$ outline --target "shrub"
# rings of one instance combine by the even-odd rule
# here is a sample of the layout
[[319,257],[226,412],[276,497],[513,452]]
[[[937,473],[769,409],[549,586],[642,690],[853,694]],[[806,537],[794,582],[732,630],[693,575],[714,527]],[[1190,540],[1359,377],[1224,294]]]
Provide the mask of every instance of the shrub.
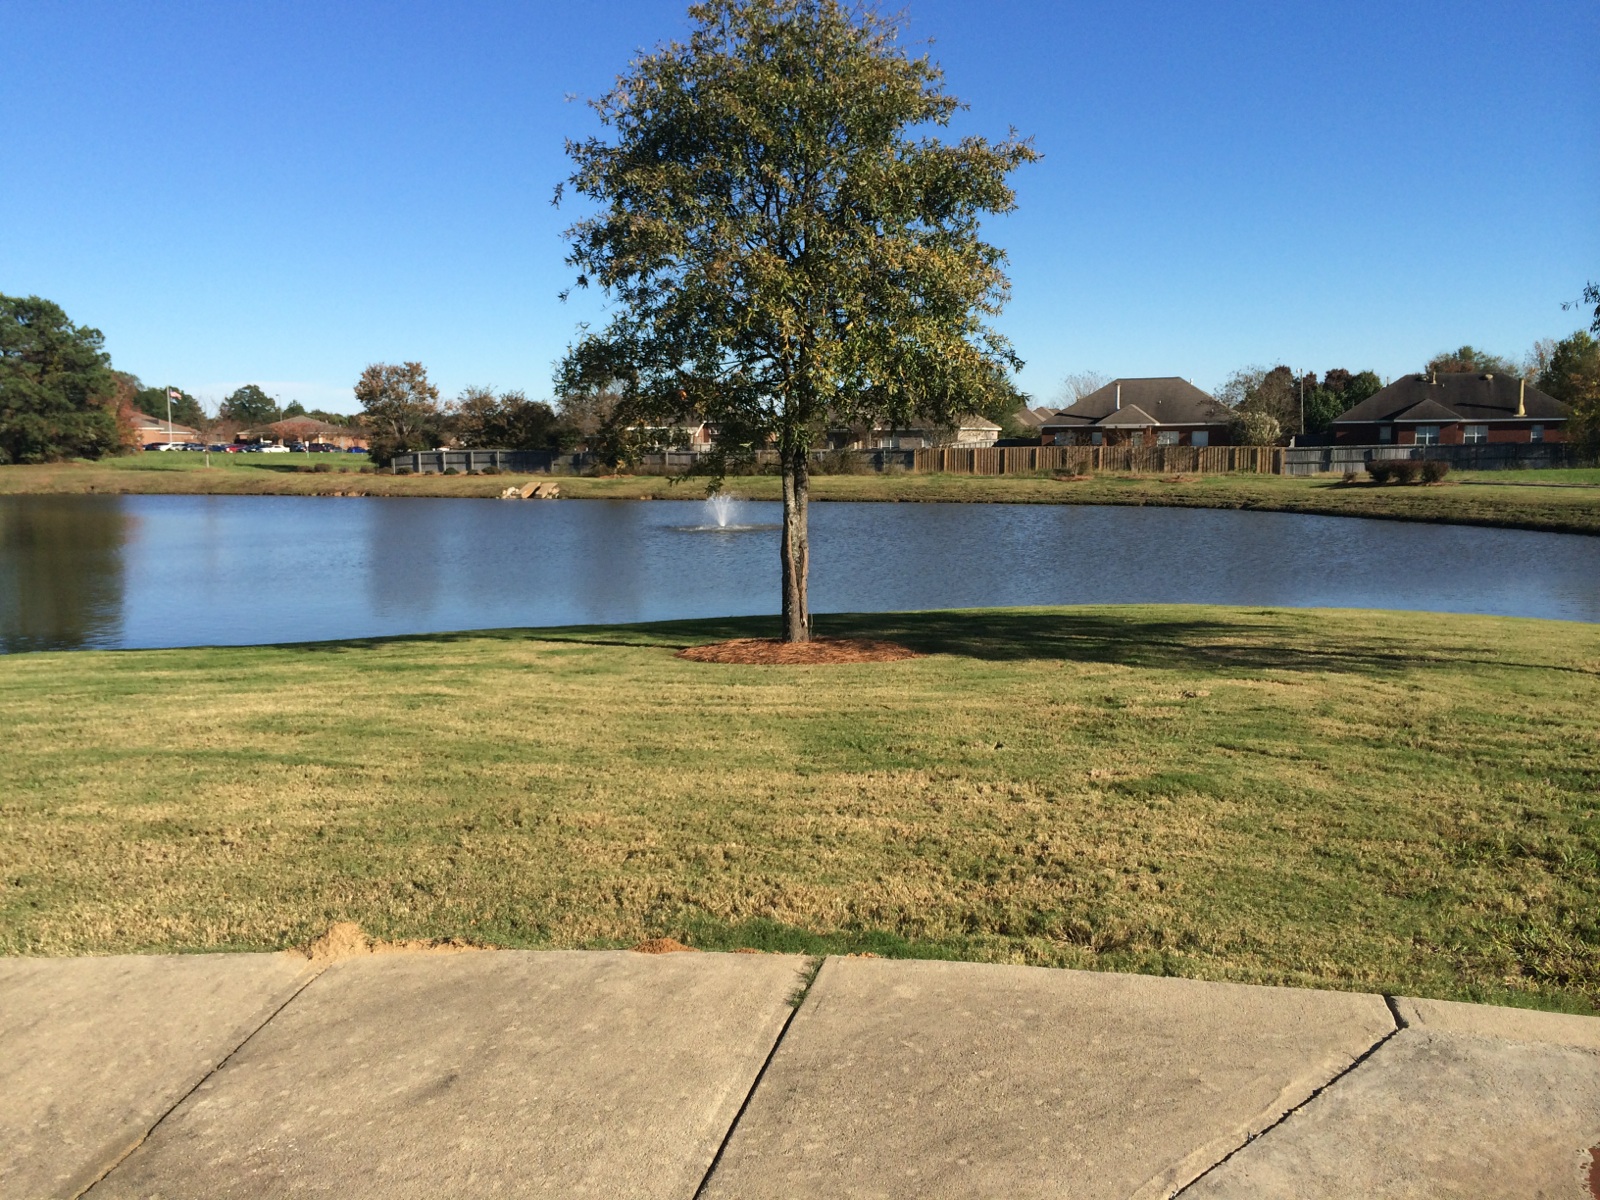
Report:
[[1431,484],[1441,482],[1449,474],[1449,464],[1441,460],[1430,459],[1424,461],[1421,465],[1421,478],[1424,483]]
[[1346,484],[1352,484],[1358,481],[1359,473],[1353,470],[1346,470],[1343,474],[1343,482]]
[[1394,469],[1397,464],[1394,460],[1382,459],[1373,459],[1367,463],[1367,471],[1374,483],[1382,485],[1390,482],[1394,477]]
[[453,467],[446,467],[441,474],[454,476],[459,474],[459,471]]
[[330,473],[333,469],[331,464],[326,462],[319,462],[311,466],[312,471],[318,473]]
[[365,464],[359,467],[359,473],[364,474],[374,474],[377,468],[371,464]]
[[498,475],[502,472],[498,468],[492,465],[479,470],[478,474],[487,476]]
[[1422,464],[1412,460],[1398,460],[1393,465],[1393,479],[1395,483],[1405,485],[1415,484],[1417,482]]

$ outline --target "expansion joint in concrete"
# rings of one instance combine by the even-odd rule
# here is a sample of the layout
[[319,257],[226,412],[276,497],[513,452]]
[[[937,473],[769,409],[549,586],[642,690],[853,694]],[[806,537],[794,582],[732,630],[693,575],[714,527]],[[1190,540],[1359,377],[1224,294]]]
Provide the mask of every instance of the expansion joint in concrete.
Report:
[[312,972],[308,978],[196,1081],[194,1085],[180,1096],[158,1116],[148,1129],[92,1181],[73,1196],[71,1200],[79,1200],[88,1195],[146,1142],[171,1114],[230,1061],[313,983],[326,968],[320,967]]
[[1378,1039],[1357,1057],[1271,1123],[1255,1133],[1247,1133],[1244,1140],[1172,1194],[1170,1200],[1178,1200],[1187,1192],[1254,1142],[1284,1124],[1328,1090],[1359,1068],[1398,1033],[1409,1025],[1401,1013],[1393,996],[1385,993],[1383,997],[1395,1027]]
[[824,959],[819,956],[807,961],[796,989],[789,999],[790,1010],[738,1110],[724,1135],[693,1196],[693,1200],[701,1200],[727,1148],[792,1024],[823,965]]

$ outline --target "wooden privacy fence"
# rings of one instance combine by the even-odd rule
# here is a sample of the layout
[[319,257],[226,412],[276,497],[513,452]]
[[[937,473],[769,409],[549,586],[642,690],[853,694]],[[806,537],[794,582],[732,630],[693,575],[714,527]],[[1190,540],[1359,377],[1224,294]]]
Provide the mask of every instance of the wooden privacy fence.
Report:
[[1228,446],[1140,446],[1028,446],[1016,447],[927,449],[915,451],[914,471],[975,475],[995,475],[1049,472],[1084,474],[1105,471],[1143,473],[1281,473],[1284,449],[1276,447]]

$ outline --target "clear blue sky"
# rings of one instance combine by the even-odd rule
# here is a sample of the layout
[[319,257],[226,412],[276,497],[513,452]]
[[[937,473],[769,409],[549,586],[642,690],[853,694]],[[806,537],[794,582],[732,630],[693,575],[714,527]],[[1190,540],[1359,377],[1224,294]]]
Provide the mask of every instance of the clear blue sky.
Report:
[[[951,90],[969,104],[957,132],[1032,134],[1045,161],[1018,174],[1020,210],[989,228],[1012,255],[1013,301],[1000,323],[1028,362],[1019,383],[1042,402],[1055,398],[1067,371],[1184,376],[1211,388],[1244,363],[1414,371],[1433,351],[1467,342],[1512,356],[1581,324],[1559,306],[1600,275],[1600,7],[1591,0],[1545,2],[1045,3],[909,0],[910,39],[932,38]],[[0,58],[0,293],[45,295],[105,334],[116,365],[154,383],[175,382],[213,403],[239,382],[258,382],[285,400],[349,411],[353,380],[370,361],[422,360],[448,397],[473,382],[549,396],[552,364],[595,302],[558,303],[568,279],[559,232],[575,213],[548,203],[566,168],[562,140],[594,128],[581,98],[601,93],[633,52],[686,29],[682,0],[563,3],[117,4],[7,4]]]

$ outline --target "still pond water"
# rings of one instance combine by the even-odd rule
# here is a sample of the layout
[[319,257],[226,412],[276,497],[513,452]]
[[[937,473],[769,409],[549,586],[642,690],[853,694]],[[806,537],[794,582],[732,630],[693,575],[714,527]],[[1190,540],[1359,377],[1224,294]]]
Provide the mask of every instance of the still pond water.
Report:
[[[609,501],[511,503],[491,500],[261,497],[98,497],[0,496],[0,650],[157,647],[278,642],[473,629],[770,613],[778,610],[776,503],[736,505],[729,522],[756,528],[717,530],[705,503]],[[1042,604],[1165,602],[1418,609],[1600,621],[1600,538],[1269,513],[1122,507],[814,503],[812,605],[816,612]]]

